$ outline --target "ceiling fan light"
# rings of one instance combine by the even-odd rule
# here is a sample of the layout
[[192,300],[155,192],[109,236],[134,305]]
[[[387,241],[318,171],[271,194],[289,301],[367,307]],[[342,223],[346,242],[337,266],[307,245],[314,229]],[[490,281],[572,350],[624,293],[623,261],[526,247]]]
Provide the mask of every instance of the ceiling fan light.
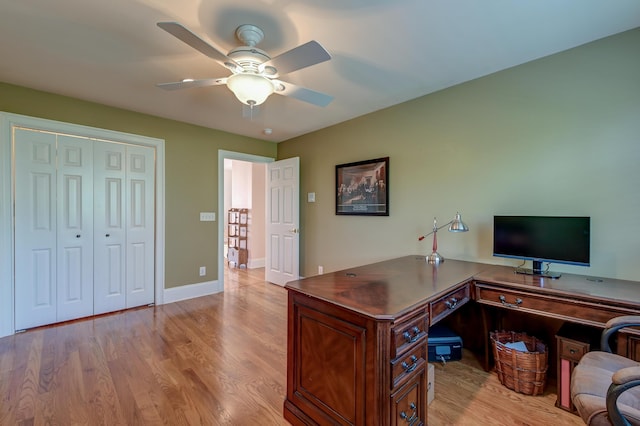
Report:
[[238,100],[247,105],[253,106],[262,104],[274,91],[274,86],[270,79],[254,74],[234,74],[227,79],[227,87],[234,93]]

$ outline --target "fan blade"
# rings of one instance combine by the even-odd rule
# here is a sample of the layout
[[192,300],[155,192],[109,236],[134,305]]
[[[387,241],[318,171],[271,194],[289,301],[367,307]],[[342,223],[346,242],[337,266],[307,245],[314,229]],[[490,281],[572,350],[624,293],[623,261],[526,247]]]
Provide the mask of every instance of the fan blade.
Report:
[[226,84],[227,78],[215,78],[211,79],[189,80],[183,81],[157,84],[156,86],[166,90],[174,90],[191,88],[196,87],[202,87]]
[[275,84],[280,87],[274,93],[290,97],[321,107],[325,107],[333,100],[333,96],[318,92],[289,83],[278,80],[273,80]]
[[330,55],[317,41],[311,41],[281,54],[260,65],[259,70],[263,71],[268,67],[273,67],[278,71],[274,74],[269,74],[268,70],[264,71],[270,76],[279,76],[311,66],[331,59]]
[[188,45],[209,57],[215,60],[228,68],[239,67],[239,65],[232,59],[205,41],[177,22],[158,22],[157,26],[166,31]]

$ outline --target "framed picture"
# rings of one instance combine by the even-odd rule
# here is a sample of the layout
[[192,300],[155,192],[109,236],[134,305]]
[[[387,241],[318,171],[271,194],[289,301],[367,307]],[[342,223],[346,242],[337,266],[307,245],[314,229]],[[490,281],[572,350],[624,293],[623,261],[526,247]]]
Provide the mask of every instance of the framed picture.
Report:
[[389,189],[388,185],[389,157],[338,165],[336,167],[336,215],[360,215],[389,216]]

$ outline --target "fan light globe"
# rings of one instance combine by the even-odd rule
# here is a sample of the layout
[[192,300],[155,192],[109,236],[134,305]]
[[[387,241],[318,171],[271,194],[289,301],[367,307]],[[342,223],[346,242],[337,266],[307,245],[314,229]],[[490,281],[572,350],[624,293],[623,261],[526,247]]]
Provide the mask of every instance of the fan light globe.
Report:
[[255,74],[234,74],[227,79],[227,87],[234,93],[238,100],[247,105],[252,106],[262,104],[274,91],[274,85],[268,78]]

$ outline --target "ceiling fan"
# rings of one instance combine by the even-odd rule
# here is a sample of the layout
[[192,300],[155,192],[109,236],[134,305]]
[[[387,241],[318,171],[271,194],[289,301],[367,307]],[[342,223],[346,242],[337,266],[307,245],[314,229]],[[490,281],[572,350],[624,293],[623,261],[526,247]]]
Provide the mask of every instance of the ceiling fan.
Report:
[[156,84],[158,87],[169,90],[220,85],[226,85],[242,103],[252,107],[262,104],[272,93],[287,96],[318,106],[326,106],[333,100],[332,96],[279,80],[282,75],[308,67],[331,59],[330,55],[317,41],[310,41],[272,58],[264,51],[255,46],[263,40],[264,34],[260,28],[247,24],[239,26],[235,31],[236,37],[245,45],[234,48],[226,55],[177,22],[158,22],[158,26],[183,42],[216,61],[233,73],[227,77],[192,80],[188,79],[177,82]]

